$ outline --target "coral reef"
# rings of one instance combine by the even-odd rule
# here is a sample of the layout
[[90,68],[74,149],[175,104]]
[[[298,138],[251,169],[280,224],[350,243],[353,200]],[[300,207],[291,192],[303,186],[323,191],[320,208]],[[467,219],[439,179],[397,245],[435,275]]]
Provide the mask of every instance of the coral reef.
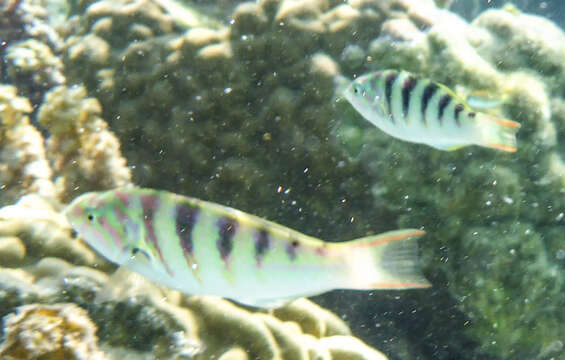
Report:
[[32,104],[39,104],[43,100],[43,96],[50,88],[65,84],[65,78],[62,73],[62,63],[59,57],[56,57],[49,46],[35,39],[30,39],[23,41],[14,43],[7,47],[5,59],[6,63],[7,80],[12,84],[16,85],[20,94],[29,98]]
[[69,88],[62,86],[54,89],[47,93],[39,112],[39,123],[49,129],[50,135],[47,141],[47,149],[54,171],[59,175],[55,181],[59,198],[66,203],[77,195],[77,191],[83,192],[101,189],[108,189],[123,186],[129,184],[131,176],[130,171],[126,166],[126,161],[120,154],[120,145],[118,140],[112,132],[107,129],[108,125],[100,116],[101,110],[99,103],[95,98],[87,98],[85,88],[78,86]]
[[8,315],[4,319],[5,340],[0,346],[0,355],[5,360],[18,359],[36,359],[101,360],[106,359],[97,347],[96,328],[84,310],[73,304],[64,304],[48,305],[34,304],[22,306],[16,309],[17,313]]
[[[4,60],[0,62],[0,82],[6,82],[8,73],[4,59],[6,49],[20,42],[32,39],[38,40],[44,46],[48,46],[55,54],[61,48],[62,44],[61,40],[57,32],[52,27],[48,25],[48,13],[41,4],[36,4],[31,1],[17,0],[5,0],[0,5],[0,58]],[[27,59],[35,58],[33,65],[51,63],[58,60],[54,60],[52,56],[44,56],[46,53],[45,49],[41,49],[37,46],[32,47],[28,46],[28,50],[33,51],[25,53]],[[37,59],[42,61],[36,62]]]
[[[39,122],[49,129],[50,135],[45,150],[43,137],[36,127],[31,124],[27,114],[32,112],[32,107],[27,99],[16,95],[16,88],[8,85],[0,85],[0,180],[2,196],[1,204],[11,204],[23,195],[33,193],[50,198],[68,201],[74,197],[78,190],[83,191],[112,188],[129,184],[131,175],[125,159],[120,154],[118,139],[107,129],[107,125],[99,116],[101,109],[96,99],[86,97],[86,93],[83,87],[68,88],[63,86],[54,89],[47,94],[39,114]],[[51,179],[54,171],[56,176],[55,187]]]
[[52,173],[46,158],[43,143],[43,138],[37,129],[31,125],[27,114],[31,113],[32,107],[27,99],[17,96],[15,87],[0,84],[0,204],[4,205],[13,203],[25,194],[36,193],[45,196],[55,196],[55,189],[51,179]]
[[[371,0],[265,0],[238,3],[225,27],[191,8],[190,16],[173,10],[178,2],[139,0],[92,0],[75,2],[70,12],[74,15],[60,31],[65,46],[54,45],[53,37],[28,33],[32,19],[26,0],[12,11],[13,17],[0,16],[0,34],[9,44],[0,46],[3,80],[17,83],[19,91],[36,105],[48,90],[38,121],[48,130],[47,157],[39,144],[30,152],[45,171],[21,178],[26,162],[6,161],[4,205],[32,192],[67,201],[82,191],[112,187],[132,181],[113,131],[121,141],[136,183],[224,203],[328,240],[344,240],[392,228],[424,227],[428,233],[423,246],[427,269],[436,289],[426,294],[383,292],[373,296],[336,293],[316,300],[338,310],[367,342],[396,358],[547,358],[563,356],[562,302],[564,249],[559,240],[565,212],[563,142],[565,131],[564,33],[550,21],[521,13],[515,7],[486,11],[470,24],[445,9],[451,1]],[[307,302],[297,302],[270,315],[249,311],[219,299],[185,297],[149,285],[139,292],[104,295],[106,287],[118,287],[104,274],[114,268],[78,242],[68,239],[72,230],[54,218],[59,205],[30,195],[0,214],[0,263],[7,268],[0,269],[0,307],[2,314],[23,303],[72,301],[87,309],[98,328],[103,348],[111,354],[135,350],[146,356],[154,346],[154,355],[213,356],[224,359],[269,358],[380,358],[372,350],[357,348],[357,356],[346,351],[357,346],[344,323]],[[372,70],[392,67],[416,72],[450,86],[463,95],[485,90],[502,100],[499,108],[488,111],[521,122],[518,153],[513,157],[474,147],[449,154],[398,141],[373,128],[334,94],[347,79]],[[11,134],[14,121],[31,134],[33,129],[26,117],[32,107],[8,88],[1,88],[0,101],[3,134]],[[21,137],[3,137],[2,155],[13,160],[25,153]],[[57,195],[53,191],[46,156],[56,177]],[[221,340],[214,336],[216,329],[227,329],[230,336]],[[155,301],[159,296],[169,299],[166,306]],[[137,329],[127,319],[147,324]],[[238,331],[258,339],[237,338]],[[41,144],[41,136],[35,131],[33,143]],[[132,338],[125,330],[137,330]],[[101,295],[106,301],[91,301]]]
[[[187,302],[187,307],[192,310],[194,314],[198,314],[200,334],[207,344],[214,344],[212,348],[216,353],[220,349],[225,349],[226,353],[232,350],[235,344],[247,351],[249,358],[268,359],[348,359],[344,355],[333,356],[333,353],[341,351],[349,353],[350,358],[381,360],[386,358],[382,354],[368,347],[359,340],[349,335],[349,330],[345,324],[332,314],[327,312],[318,317],[321,312],[316,306],[303,299],[303,308],[315,308],[313,312],[303,311],[303,317],[309,319],[313,318],[327,327],[326,321],[339,323],[338,329],[332,329],[341,336],[333,336],[329,333],[310,334],[306,332],[301,318],[294,318],[296,322],[282,321],[276,317],[263,314],[251,314],[222,299],[206,297],[190,297]],[[344,343],[352,344],[352,346],[343,345],[339,347],[337,338],[342,338]],[[214,354],[205,352],[204,356],[209,358]],[[218,332],[223,335],[218,339]]]
[[562,1],[558,0],[537,1],[535,0],[515,0],[510,2],[506,0],[490,0],[486,2],[481,0],[457,1],[448,1],[439,0],[436,2],[450,3],[450,10],[462,16],[471,21],[484,11],[504,7],[512,8],[514,11],[527,13],[542,16],[558,24],[563,24],[565,21],[564,5]]
[[[2,43],[0,47],[0,56],[3,58],[6,46],[13,40],[17,40],[23,37],[24,31],[24,22],[19,13],[19,5],[21,4],[21,0],[10,0],[0,4],[0,39],[2,39]],[[5,71],[4,68],[3,63],[0,62],[1,75],[3,76]]]

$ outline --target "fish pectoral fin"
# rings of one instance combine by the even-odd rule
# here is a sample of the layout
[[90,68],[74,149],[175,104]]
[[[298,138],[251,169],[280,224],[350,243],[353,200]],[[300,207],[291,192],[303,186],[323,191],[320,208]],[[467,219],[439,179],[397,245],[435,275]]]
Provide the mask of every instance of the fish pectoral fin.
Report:
[[297,299],[297,297],[290,297],[286,298],[272,298],[250,299],[241,299],[233,300],[241,304],[248,306],[265,309],[272,309],[281,307],[286,305]]

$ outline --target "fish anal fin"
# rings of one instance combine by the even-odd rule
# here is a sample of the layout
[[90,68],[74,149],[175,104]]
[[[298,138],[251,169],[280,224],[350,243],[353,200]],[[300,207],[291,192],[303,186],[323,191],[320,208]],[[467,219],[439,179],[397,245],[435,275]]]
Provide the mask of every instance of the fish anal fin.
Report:
[[509,146],[501,144],[491,143],[487,143],[483,145],[490,148],[491,148],[500,150],[513,153],[517,151],[517,148],[513,146]]
[[438,150],[445,151],[453,151],[458,150],[468,145],[469,144],[459,145],[451,145],[453,144],[445,145],[436,145],[438,144],[431,145],[430,143],[430,146]]

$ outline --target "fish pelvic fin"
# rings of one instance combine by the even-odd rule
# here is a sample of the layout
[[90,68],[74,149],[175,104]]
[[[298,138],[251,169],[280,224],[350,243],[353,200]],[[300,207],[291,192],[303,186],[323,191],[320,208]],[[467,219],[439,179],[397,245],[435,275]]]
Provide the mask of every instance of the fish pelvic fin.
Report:
[[477,113],[476,118],[480,129],[481,139],[479,145],[508,152],[517,152],[517,147],[516,134],[520,128],[520,124],[517,122],[505,119],[498,118],[482,113]]
[[413,229],[407,229],[388,232],[355,240],[340,245],[344,247],[345,260],[350,273],[347,288],[360,290],[381,289],[394,289],[425,288],[431,286],[421,273],[418,264],[418,254],[417,239],[424,235],[424,231]]

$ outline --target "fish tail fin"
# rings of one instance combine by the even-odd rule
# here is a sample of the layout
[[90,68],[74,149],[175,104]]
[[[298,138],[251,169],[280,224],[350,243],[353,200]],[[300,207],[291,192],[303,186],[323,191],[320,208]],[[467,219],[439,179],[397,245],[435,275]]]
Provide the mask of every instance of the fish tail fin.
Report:
[[520,127],[519,123],[514,121],[498,118],[482,113],[477,113],[476,118],[480,125],[480,129],[482,137],[480,145],[491,148],[493,148],[509,152],[516,152],[517,148],[516,139],[516,134]]
[[411,229],[388,232],[343,243],[347,266],[350,272],[346,286],[351,289],[367,290],[372,289],[394,289],[423,288],[431,286],[420,272],[418,265],[418,254],[417,239],[424,234],[424,231]]

